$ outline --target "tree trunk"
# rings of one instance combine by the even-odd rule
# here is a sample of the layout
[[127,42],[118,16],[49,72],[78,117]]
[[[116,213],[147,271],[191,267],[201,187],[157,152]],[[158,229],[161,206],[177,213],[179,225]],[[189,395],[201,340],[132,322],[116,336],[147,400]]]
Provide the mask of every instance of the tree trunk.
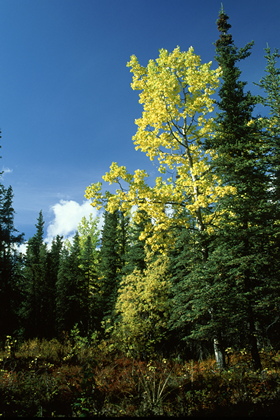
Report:
[[225,357],[225,353],[220,341],[218,338],[214,338],[213,342],[215,358],[217,365],[219,369],[224,369],[226,366]]
[[262,366],[259,352],[258,347],[256,334],[256,330],[252,312],[251,307],[249,309],[249,342],[251,353],[253,364],[255,370],[262,370]]

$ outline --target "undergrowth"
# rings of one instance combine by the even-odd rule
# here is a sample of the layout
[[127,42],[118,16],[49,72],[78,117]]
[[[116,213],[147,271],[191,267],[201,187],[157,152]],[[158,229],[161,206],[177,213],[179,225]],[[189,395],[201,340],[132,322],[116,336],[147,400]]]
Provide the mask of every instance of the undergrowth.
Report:
[[268,418],[279,415],[280,399],[280,353],[265,350],[261,354],[263,369],[260,373],[251,370],[250,359],[245,351],[238,352],[228,351],[229,361],[227,369],[219,370],[213,358],[201,361],[190,360],[182,362],[160,358],[146,361],[133,359],[115,350],[105,341],[101,342],[84,339],[77,335],[61,342],[57,340],[30,340],[17,347],[12,338],[8,337],[5,347],[0,355],[1,364],[0,377],[0,415],[7,417],[52,417],[63,416],[71,417],[94,416],[113,417],[128,416],[132,417],[147,416],[200,416],[205,417],[210,416],[233,417],[242,415],[250,417],[259,416]]

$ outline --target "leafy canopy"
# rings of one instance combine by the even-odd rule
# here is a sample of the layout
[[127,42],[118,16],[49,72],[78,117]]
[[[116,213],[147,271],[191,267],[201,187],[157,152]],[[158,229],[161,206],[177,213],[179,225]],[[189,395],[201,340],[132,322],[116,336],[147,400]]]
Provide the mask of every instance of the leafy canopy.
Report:
[[[199,56],[195,54],[191,46],[187,52],[181,52],[179,46],[170,53],[162,48],[156,60],[150,60],[146,67],[140,65],[134,54],[127,65],[133,74],[133,78],[131,86],[133,90],[140,90],[139,101],[143,106],[142,117],[135,121],[138,128],[133,140],[135,147],[145,153],[150,160],[156,161],[160,175],[155,178],[153,187],[146,179],[148,175],[146,171],[138,169],[131,175],[125,167],[113,162],[109,171],[102,177],[105,182],[116,185],[116,193],[102,192],[102,182],[88,186],[85,197],[92,200],[92,205],[98,208],[103,207],[110,212],[120,209],[128,214],[132,207],[136,206],[141,212],[135,212],[134,217],[139,224],[143,211],[153,221],[146,225],[141,237],[146,238],[148,232],[153,232],[146,241],[156,248],[159,243],[167,245],[172,241],[172,234],[163,240],[162,233],[176,224],[191,225],[200,230],[209,228],[214,216],[214,205],[220,196],[234,192],[234,188],[222,185],[218,177],[210,171],[211,153],[202,147],[205,140],[213,135],[215,128],[213,115],[214,101],[212,97],[219,83],[220,69],[211,70],[211,62],[203,64]],[[179,217],[182,212],[187,214],[186,218]]]

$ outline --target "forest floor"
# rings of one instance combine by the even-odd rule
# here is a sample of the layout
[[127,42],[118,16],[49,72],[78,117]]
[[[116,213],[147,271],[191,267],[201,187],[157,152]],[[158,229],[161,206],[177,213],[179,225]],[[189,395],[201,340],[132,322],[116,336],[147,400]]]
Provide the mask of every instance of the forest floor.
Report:
[[105,342],[95,346],[87,346],[81,342],[63,344],[55,339],[49,341],[36,339],[25,342],[16,350],[6,349],[0,353],[0,416],[5,417],[159,417],[165,416],[176,417],[229,417],[233,418],[248,417],[261,417],[268,418],[280,416],[280,352],[261,351],[263,370],[257,372],[252,369],[249,355],[245,351],[228,353],[228,365],[226,369],[218,370],[214,358],[199,361],[191,360],[186,361],[170,360],[158,357],[153,360],[137,360],[115,351]]

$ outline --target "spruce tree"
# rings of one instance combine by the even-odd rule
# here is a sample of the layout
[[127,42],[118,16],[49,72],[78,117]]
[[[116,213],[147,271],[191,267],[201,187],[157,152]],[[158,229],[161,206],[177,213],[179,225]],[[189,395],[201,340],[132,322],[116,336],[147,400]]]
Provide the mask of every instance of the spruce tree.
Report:
[[[213,339],[216,335],[216,331],[208,332],[207,336],[199,337],[194,337],[193,334],[199,327],[198,322],[206,324],[210,314],[201,311],[200,305],[205,307],[205,297],[202,293],[201,280],[198,275],[197,271],[199,267],[204,267],[206,262],[204,253],[200,251],[202,247],[201,240],[201,233],[194,229],[192,230],[179,226],[176,230],[176,242],[174,247],[169,254],[170,260],[170,264],[169,268],[171,279],[171,313],[169,321],[169,344],[170,352],[175,348],[181,356],[187,357],[201,357],[206,349],[212,348]],[[195,299],[195,293],[200,294],[200,298]]]
[[106,212],[104,214],[104,223],[101,236],[100,259],[99,271],[100,273],[100,289],[103,311],[103,320],[111,319],[115,306],[119,284],[121,277],[121,271],[124,264],[124,257],[126,246],[126,220],[122,212],[116,210],[114,213]]
[[58,279],[58,275],[63,245],[63,237],[58,235],[52,240],[51,249],[47,251],[46,272],[46,276],[45,305],[48,309],[45,313],[45,318],[44,337],[50,339],[56,336],[56,304],[55,300],[56,296],[56,286]]
[[[275,230],[271,229],[273,225],[273,212],[268,185],[269,179],[267,155],[264,151],[264,141],[259,121],[252,116],[257,99],[244,90],[246,83],[239,80],[241,72],[237,66],[237,62],[249,56],[252,43],[247,44],[244,48],[238,49],[234,44],[231,36],[228,32],[230,26],[227,15],[222,10],[217,21],[220,37],[216,43],[217,60],[222,70],[222,84],[219,92],[218,111],[215,135],[206,141],[206,149],[212,153],[211,170],[222,180],[224,185],[234,186],[236,192],[220,198],[218,204],[220,211],[219,221],[213,223],[213,234],[206,237],[189,232],[183,232],[183,241],[179,237],[172,257],[171,268],[173,275],[174,308],[171,318],[171,329],[177,329],[189,343],[193,340],[202,342],[212,338],[217,362],[221,368],[225,365],[224,351],[227,346],[250,348],[255,369],[259,369],[261,364],[257,342],[264,339],[264,316],[267,309],[275,307],[277,286],[275,284],[276,273],[273,247]],[[208,250],[201,259],[200,252],[201,248]]]
[[102,309],[100,299],[100,289],[98,281],[98,257],[92,236],[88,235],[81,249],[81,257],[80,266],[83,273],[86,291],[85,299],[86,301],[86,311],[87,315],[85,321],[85,326],[87,334],[92,333],[99,328],[102,314]]
[[145,226],[147,222],[145,219],[145,212],[141,210],[140,212],[142,216],[140,222],[131,221],[127,229],[127,248],[125,254],[125,263],[122,271],[124,275],[131,274],[136,268],[142,272],[146,268],[145,253],[145,240],[140,238],[141,233],[144,231]]
[[280,213],[280,68],[276,66],[280,56],[277,48],[272,52],[269,46],[265,50],[265,56],[267,63],[264,76],[257,85],[263,90],[264,95],[260,99],[265,108],[266,114],[260,121],[262,129],[264,149],[266,157],[267,167],[266,171],[269,177],[268,185],[270,214],[273,216],[270,219],[270,238],[268,251],[269,253],[271,262],[267,270],[270,276],[270,293],[266,297],[264,304],[266,311],[265,317],[266,321],[266,326],[265,331],[271,342],[278,350],[280,345],[279,322],[280,294],[278,281],[280,272],[280,265],[279,261],[280,245],[279,225]]
[[[13,206],[13,191],[11,185],[7,188],[0,182],[0,339],[4,338],[7,335],[12,335],[18,327],[18,310],[20,299],[20,292],[18,270],[20,259],[20,257],[16,250],[16,246],[22,243],[24,234],[19,234],[14,225],[14,216],[15,212]],[[5,171],[0,171],[0,180],[4,172]],[[0,132],[0,139],[1,137],[1,130]]]
[[[261,364],[258,347],[258,333],[257,329],[258,319],[258,307],[257,300],[262,298],[266,280],[263,274],[269,262],[263,255],[264,243],[268,240],[268,232],[270,220],[269,207],[267,191],[267,178],[265,161],[263,157],[262,140],[258,125],[252,114],[257,100],[249,91],[245,92],[246,83],[239,80],[241,72],[236,63],[249,56],[253,41],[240,50],[235,46],[229,30],[231,26],[228,22],[228,16],[221,10],[217,24],[220,36],[216,43],[216,59],[222,70],[222,83],[219,93],[217,125],[217,132],[212,141],[208,142],[207,147],[215,151],[218,157],[213,160],[213,169],[223,180],[224,184],[233,185],[236,189],[236,193],[225,197],[220,200],[220,205],[224,212],[224,217],[220,224],[216,248],[228,254],[229,267],[227,273],[221,277],[221,288],[224,282],[234,285],[236,296],[236,310],[239,314],[237,327],[246,332],[244,335],[245,345],[250,348],[255,369],[261,368]],[[226,293],[223,301],[229,302]],[[227,328],[225,320],[223,328]]]
[[265,75],[257,85],[264,91],[264,96],[260,98],[261,102],[268,111],[268,116],[261,119],[265,142],[264,146],[267,158],[267,170],[270,176],[270,185],[271,199],[277,203],[276,211],[277,211],[279,217],[280,187],[280,68],[277,67],[277,61],[280,56],[277,48],[272,52],[269,46],[265,50],[265,56],[267,63],[265,70]]
[[78,232],[75,233],[70,249],[70,250],[64,248],[62,253],[60,266],[58,276],[56,291],[56,318],[57,332],[60,336],[64,332],[68,333],[77,325],[82,335],[87,335],[88,317],[88,285],[81,266],[81,254],[79,236]]
[[46,282],[47,264],[47,247],[43,240],[44,234],[44,222],[42,210],[40,211],[37,221],[36,228],[36,233],[28,241],[23,273],[24,281],[22,292],[25,296],[21,310],[23,322],[24,333],[27,338],[37,337],[42,338],[45,336],[46,320],[46,314],[49,312],[47,291],[48,287]]
[[7,189],[0,183],[0,326],[1,336],[12,335],[18,327],[18,307],[20,299],[19,279],[17,269],[20,257],[19,256],[16,249],[16,245],[22,244],[23,234],[19,234],[14,225],[13,192],[11,185]]
[[87,332],[91,333],[99,328],[101,319],[102,310],[100,298],[100,286],[98,280],[98,271],[99,253],[98,249],[100,232],[98,228],[99,217],[94,218],[92,214],[90,214],[89,218],[83,217],[78,226],[79,239],[80,245],[81,261],[80,266],[83,272],[84,278],[88,292],[87,293],[87,300],[88,298],[87,307],[88,307],[87,312],[88,313],[87,320]]
[[15,211],[13,207],[13,190],[11,186],[4,190],[4,195],[2,204],[1,209],[1,232],[2,240],[5,244],[5,253],[11,253],[15,245],[21,244],[24,236],[22,233],[20,234],[14,225],[14,219]]

